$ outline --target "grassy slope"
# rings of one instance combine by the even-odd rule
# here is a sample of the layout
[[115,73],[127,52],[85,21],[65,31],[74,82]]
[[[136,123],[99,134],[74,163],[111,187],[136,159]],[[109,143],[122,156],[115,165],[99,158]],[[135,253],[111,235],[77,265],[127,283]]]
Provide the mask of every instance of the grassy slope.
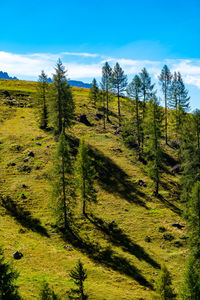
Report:
[[[182,279],[185,260],[187,253],[187,245],[183,243],[183,247],[177,249],[172,243],[185,234],[184,229],[180,231],[170,225],[174,222],[182,222],[179,212],[180,205],[176,199],[176,191],[178,187],[178,177],[171,174],[171,165],[165,165],[166,169],[162,176],[161,199],[152,196],[152,183],[145,174],[145,167],[137,161],[136,154],[123,146],[119,135],[114,134],[117,123],[117,118],[113,115],[106,131],[102,130],[103,126],[102,121],[95,120],[95,111],[88,102],[88,89],[73,88],[73,92],[76,103],[77,114],[85,112],[93,126],[89,127],[77,122],[71,132],[72,137],[79,138],[84,134],[92,149],[91,153],[102,163],[97,166],[98,178],[97,182],[98,198],[98,204],[88,208],[96,218],[92,222],[81,217],[81,209],[78,200],[76,215],[77,219],[78,237],[81,242],[81,247],[70,240],[64,240],[51,225],[54,222],[50,207],[50,185],[48,179],[48,175],[51,168],[51,159],[56,143],[52,134],[43,131],[38,128],[36,120],[36,113],[34,108],[17,108],[6,106],[1,98],[0,127],[0,167],[1,171],[0,184],[1,193],[5,199],[8,194],[21,210],[21,220],[12,214],[8,208],[0,207],[0,242],[3,246],[7,260],[12,261],[12,253],[17,250],[21,251],[25,256],[19,261],[13,261],[14,268],[20,273],[18,280],[21,294],[26,299],[32,299],[37,298],[40,283],[44,277],[65,300],[65,292],[72,286],[69,276],[69,271],[76,263],[77,259],[81,258],[87,268],[88,276],[86,287],[90,299],[150,299],[153,293],[148,284],[153,284],[159,271],[155,266],[164,262],[172,274],[174,286],[176,290]],[[29,82],[0,80],[0,90],[8,90],[12,93],[19,91],[34,94],[36,84]],[[168,242],[163,239],[163,234],[158,231],[159,226],[164,226],[175,238],[173,242]],[[113,219],[121,230],[116,234],[107,231],[109,224]],[[22,172],[18,168],[25,165],[32,167],[30,173]],[[33,151],[36,156],[25,163],[28,151]],[[167,147],[165,153],[176,158],[176,154],[171,148]],[[140,187],[137,183],[138,179],[142,179],[147,183],[147,187]],[[116,114],[116,102],[112,102],[111,109]],[[144,242],[146,235],[151,237],[151,243]],[[27,199],[21,199],[22,192],[26,195]],[[20,145],[21,149],[17,151],[15,145]],[[26,184],[28,188],[22,188],[22,184]],[[35,145],[38,140],[42,146]],[[29,220],[25,224],[22,220]],[[14,162],[15,166],[8,165]],[[63,247],[71,244],[69,248]],[[30,215],[26,216],[28,210]]]

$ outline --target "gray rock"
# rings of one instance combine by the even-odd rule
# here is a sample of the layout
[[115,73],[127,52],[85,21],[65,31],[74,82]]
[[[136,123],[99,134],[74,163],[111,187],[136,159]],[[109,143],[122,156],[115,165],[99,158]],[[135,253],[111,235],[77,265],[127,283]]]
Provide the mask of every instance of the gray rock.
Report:
[[179,224],[180,223],[173,223],[172,226],[177,228],[180,229],[184,228],[184,226]]
[[34,157],[35,156],[33,152],[31,151],[29,151],[28,154],[29,157]]
[[27,197],[23,194],[21,194],[21,199],[26,199]]
[[162,233],[166,231],[165,227],[161,226],[158,228],[158,231]]
[[40,142],[36,142],[36,145],[41,146],[42,144]]
[[14,260],[15,259],[17,259],[18,260],[22,258],[23,256],[23,254],[21,252],[17,251],[13,253]]
[[168,241],[172,241],[174,238],[174,236],[173,235],[169,233],[165,233],[164,235],[163,233],[163,238]]

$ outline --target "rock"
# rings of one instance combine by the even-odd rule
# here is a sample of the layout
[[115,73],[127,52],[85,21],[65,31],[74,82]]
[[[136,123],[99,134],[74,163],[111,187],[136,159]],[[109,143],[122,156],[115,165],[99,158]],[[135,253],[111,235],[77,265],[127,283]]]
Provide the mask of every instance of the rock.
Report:
[[101,120],[103,118],[103,114],[97,113],[95,115],[98,120]]
[[160,226],[158,229],[158,231],[162,233],[166,231],[165,227]]
[[180,223],[173,223],[172,226],[177,228],[180,229],[184,228],[184,226],[179,224]]
[[22,258],[23,256],[23,254],[21,252],[17,251],[13,253],[14,260],[15,259],[17,259],[18,260]]
[[69,245],[65,245],[63,248],[69,251],[72,251],[73,250],[71,246]]
[[39,166],[35,166],[35,170],[40,170],[42,168]]
[[22,184],[22,188],[27,188],[27,185],[26,184]]
[[22,234],[26,233],[26,230],[22,228],[20,228],[18,232],[21,234]]
[[174,168],[173,166],[171,170],[174,174],[175,173],[179,174],[181,170],[181,166],[182,165],[179,164],[175,165]]
[[35,156],[33,152],[31,151],[29,151],[28,156],[30,157],[34,157]]
[[122,153],[122,152],[121,148],[115,148],[111,150],[116,151]]
[[21,194],[21,199],[25,199],[28,198],[24,195],[26,194]]
[[41,146],[42,144],[40,142],[36,142],[36,145]]
[[18,152],[19,151],[21,150],[21,146],[20,145],[16,145],[15,148]]
[[119,134],[122,130],[122,126],[118,127],[120,128],[117,128],[114,134]]
[[151,242],[151,238],[148,236],[145,237],[145,242],[151,243],[149,242]]
[[28,157],[24,159],[24,162],[27,162],[28,161],[30,157]]
[[19,166],[18,167],[18,171],[22,172],[26,172],[30,173],[31,169],[29,166],[25,165],[21,165]]
[[86,114],[82,114],[77,117],[77,121],[82,123],[88,126],[91,126],[91,124],[88,120]]
[[172,241],[174,238],[174,236],[169,233],[165,233],[164,235],[163,233],[163,238],[168,241]]
[[180,142],[178,141],[172,141],[170,145],[171,145],[172,148],[179,149],[180,147]]
[[137,184],[138,182],[138,185],[145,187],[147,187],[146,183],[142,180],[140,180],[142,179],[138,180]]
[[10,97],[10,93],[6,90],[1,92],[5,97]]
[[175,247],[177,247],[178,248],[183,246],[183,244],[179,241],[174,241],[174,243],[173,243]]

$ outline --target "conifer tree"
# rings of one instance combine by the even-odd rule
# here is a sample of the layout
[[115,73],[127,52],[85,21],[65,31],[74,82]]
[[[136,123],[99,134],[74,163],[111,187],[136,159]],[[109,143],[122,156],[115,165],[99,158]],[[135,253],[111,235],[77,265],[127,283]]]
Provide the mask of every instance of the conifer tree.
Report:
[[92,85],[89,92],[89,97],[90,101],[94,106],[96,108],[99,97],[99,90],[97,82],[95,78],[94,78],[92,82]]
[[9,265],[9,264],[4,261],[3,251],[2,250],[0,246],[0,299],[3,300],[20,300],[21,298],[19,295],[17,287],[15,284],[15,280],[17,279],[18,275],[17,273],[12,271]]
[[137,75],[135,75],[135,76],[130,84],[128,85],[127,89],[127,93],[130,98],[134,100],[135,100],[135,111],[136,123],[136,127],[137,141],[139,152],[139,160],[141,157],[141,151],[140,147],[141,137],[141,118],[139,112],[139,108],[141,93],[141,81],[139,76]]
[[169,69],[167,65],[164,65],[164,66],[159,77],[159,79],[162,89],[163,95],[164,93],[165,109],[165,139],[167,145],[168,139],[168,103],[170,95],[170,91],[171,85],[172,76]]
[[193,114],[193,116],[194,126],[196,139],[197,149],[200,150],[200,110],[198,109],[196,109]]
[[143,152],[144,134],[144,130],[143,130],[145,114],[146,106],[146,102],[148,102],[152,96],[153,94],[153,90],[155,85],[153,84],[151,84],[151,78],[148,73],[146,69],[147,68],[143,68],[140,74],[139,74],[141,82],[141,95],[143,99],[142,112],[142,121],[141,132],[142,130],[141,139],[141,144],[142,152]]
[[74,111],[75,107],[72,95],[71,89],[67,82],[65,67],[63,65],[60,59],[59,59],[56,66],[55,70],[55,74],[53,76],[53,81],[51,91],[51,117],[56,130],[60,134],[62,131],[63,128],[65,133],[65,128],[69,128],[72,124],[74,119]]
[[155,182],[155,195],[158,195],[159,190],[160,178],[160,172],[162,160],[161,142],[161,138],[162,126],[163,115],[161,107],[159,107],[159,102],[155,95],[154,95],[152,99],[150,100],[149,104],[145,121],[145,132],[147,136],[149,136],[147,147],[148,151],[148,162],[147,166],[149,171],[150,178]]
[[170,90],[170,98],[169,105],[174,111],[174,115],[176,132],[177,136],[180,135],[180,131],[182,126],[184,122],[185,113],[189,110],[189,103],[190,97],[188,96],[188,92],[185,88],[185,86],[180,73],[176,73],[176,71],[173,76],[173,77]]
[[37,92],[39,108],[40,112],[39,120],[40,128],[42,129],[46,129],[48,125],[48,117],[47,102],[48,86],[48,78],[42,69],[41,74],[42,75],[39,75]]
[[76,163],[76,167],[77,185],[80,192],[81,199],[83,204],[83,215],[87,216],[86,209],[86,203],[93,201],[95,202],[96,200],[96,193],[94,189],[94,183],[95,171],[93,166],[92,165],[92,161],[89,155],[89,150],[87,145],[84,139],[82,138],[79,146]]
[[161,270],[156,283],[156,291],[159,295],[159,299],[166,300],[174,299],[175,297],[172,287],[171,275],[170,274],[165,265],[164,264],[161,268]]
[[188,261],[187,267],[184,278],[184,281],[181,287],[180,294],[180,299],[185,300],[199,300],[200,298],[200,278],[198,265],[194,257],[195,256],[191,256]]
[[87,278],[86,270],[85,270],[81,261],[79,260],[77,264],[73,270],[71,270],[70,275],[70,276],[77,287],[76,289],[71,289],[68,294],[68,299],[73,300],[71,299],[84,300],[88,299],[88,296],[85,294],[84,289],[84,282]]
[[63,130],[60,136],[56,151],[54,162],[53,177],[53,186],[52,195],[55,202],[56,212],[57,217],[59,223],[63,223],[66,230],[69,221],[67,217],[69,208],[70,200],[70,195],[72,191],[72,183],[71,178],[73,170],[71,156],[70,158],[69,146],[65,135]]
[[102,68],[102,72],[101,87],[104,92],[106,101],[106,116],[108,122],[109,120],[109,106],[110,94],[112,87],[112,69],[109,65],[107,61],[104,66]]
[[121,113],[120,102],[120,98],[124,93],[126,89],[128,83],[127,81],[127,77],[124,73],[124,72],[120,66],[118,62],[117,62],[114,68],[112,78],[112,83],[114,92],[117,94],[118,104],[118,111],[119,123],[119,127],[121,124]]
[[42,300],[58,300],[58,298],[52,289],[50,288],[48,283],[44,281],[41,286],[40,292],[39,295],[39,299]]

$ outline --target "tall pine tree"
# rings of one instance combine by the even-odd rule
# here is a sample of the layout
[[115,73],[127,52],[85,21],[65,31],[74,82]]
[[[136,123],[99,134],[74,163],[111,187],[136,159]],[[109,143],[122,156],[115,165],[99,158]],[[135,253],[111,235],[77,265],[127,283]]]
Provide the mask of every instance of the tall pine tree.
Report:
[[159,189],[160,179],[160,175],[162,159],[161,140],[162,128],[163,114],[162,109],[159,105],[159,102],[155,95],[154,95],[152,99],[150,100],[146,117],[145,122],[145,132],[148,137],[149,135],[148,143],[147,141],[148,159],[148,163],[147,165],[150,177],[155,183],[155,195],[158,195]]
[[165,141],[167,145],[168,139],[168,103],[170,95],[171,84],[172,76],[170,71],[167,65],[164,65],[164,66],[159,77],[159,79],[162,89],[163,95],[164,93],[165,109]]
[[76,163],[76,168],[77,186],[80,192],[80,194],[83,206],[83,215],[87,216],[86,209],[86,204],[91,201],[96,202],[96,193],[94,187],[94,182],[95,172],[94,168],[92,164],[92,161],[89,155],[89,150],[87,145],[84,139],[82,138],[79,146]]
[[69,146],[63,130],[60,135],[55,157],[54,162],[52,190],[52,195],[55,203],[54,205],[57,217],[59,224],[64,224],[65,230],[68,226],[68,214],[70,202],[70,197],[72,190],[72,182],[71,178],[73,170],[71,156],[70,158]]
[[60,59],[59,59],[56,66],[55,70],[55,74],[53,76],[53,81],[51,91],[51,110],[50,114],[55,128],[56,130],[60,135],[63,129],[65,133],[65,128],[69,128],[72,124],[74,119],[74,111],[75,107],[72,95],[71,89],[67,82],[65,67],[63,65]]
[[90,101],[94,106],[96,108],[99,97],[99,89],[96,79],[94,78],[92,82],[92,85],[89,92],[89,97]]
[[102,68],[102,72],[101,87],[104,92],[105,100],[106,98],[106,116],[108,122],[109,120],[109,106],[110,94],[112,87],[112,69],[108,63],[107,61],[104,66]]
[[113,72],[112,81],[113,89],[117,96],[118,102],[118,109],[119,127],[121,124],[121,111],[120,98],[124,93],[126,89],[128,83],[127,81],[127,77],[124,73],[124,72],[120,66],[118,62],[117,62],[114,68]]
[[135,100],[135,109],[136,127],[136,131],[139,156],[139,160],[141,157],[141,146],[140,148],[141,140],[141,119],[139,109],[141,93],[141,81],[139,76],[137,75],[136,74],[132,81],[128,86],[127,89],[127,93],[128,95],[131,99]]
[[44,71],[42,70],[38,80],[37,94],[39,107],[39,124],[41,129],[47,129],[48,123],[48,110],[47,106],[48,88],[48,78]]

